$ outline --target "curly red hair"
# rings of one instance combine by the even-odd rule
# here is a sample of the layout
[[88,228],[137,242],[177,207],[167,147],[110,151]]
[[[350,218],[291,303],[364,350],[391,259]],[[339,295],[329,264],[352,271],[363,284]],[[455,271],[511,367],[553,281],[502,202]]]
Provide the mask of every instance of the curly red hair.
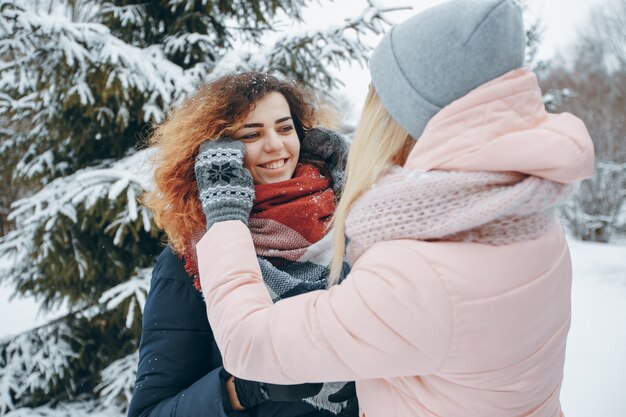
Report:
[[198,233],[204,231],[206,222],[199,199],[194,171],[194,163],[200,145],[205,141],[231,135],[243,126],[243,122],[258,101],[270,92],[277,92],[283,95],[288,103],[295,128],[300,139],[312,126],[333,124],[333,117],[329,107],[320,105],[315,94],[294,82],[281,80],[271,75],[253,72],[225,75],[206,84],[180,106],[169,113],[165,121],[156,128],[149,139],[149,146],[155,150],[154,157],[155,170],[154,175],[155,189],[143,195],[142,202],[152,211],[157,226],[165,231],[168,242],[177,253],[183,254]]

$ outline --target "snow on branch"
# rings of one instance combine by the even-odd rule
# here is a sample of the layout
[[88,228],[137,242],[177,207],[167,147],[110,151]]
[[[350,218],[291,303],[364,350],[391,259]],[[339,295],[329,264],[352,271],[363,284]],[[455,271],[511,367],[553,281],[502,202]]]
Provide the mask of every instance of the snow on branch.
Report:
[[34,264],[29,261],[32,248],[32,243],[35,239],[36,229],[35,225],[32,224],[18,230],[13,230],[3,237],[0,238],[0,257],[4,262],[0,264],[0,282],[11,279],[16,276],[27,276],[35,280],[40,277],[40,272]]
[[36,145],[32,142],[28,149],[16,165],[13,177],[32,178],[38,175],[47,172],[51,172],[53,175],[57,170],[58,164],[55,162],[53,153],[50,149],[38,154]]
[[593,177],[580,183],[577,191],[571,200],[560,207],[560,213],[570,232],[578,239],[600,242],[607,242],[617,236],[623,235],[626,230],[626,163],[606,162],[598,161],[596,165],[596,171]]
[[[36,7],[38,2],[18,2],[14,0],[0,0],[0,55],[4,58],[0,64],[0,112],[5,115],[7,126],[17,133],[12,139],[16,149],[23,154],[13,170],[13,178],[20,180],[39,179],[43,185],[55,177],[64,174],[68,163],[55,160],[69,152],[73,148],[62,143],[80,143],[85,132],[78,130],[59,134],[68,106],[80,106],[87,114],[95,106],[99,127],[108,129],[112,120],[121,129],[129,125],[135,115],[129,112],[129,103],[140,100],[144,122],[163,120],[166,111],[193,91],[195,79],[185,74],[182,68],[167,59],[161,44],[142,48],[125,43],[113,34],[109,28],[96,20],[100,15],[92,11],[100,7],[94,2],[79,3],[87,11],[79,16],[91,21],[76,21],[76,17],[68,13],[69,6],[61,1],[53,7]],[[123,13],[141,17],[141,8],[128,6]],[[101,77],[106,87],[105,91],[94,82],[94,77]],[[63,134],[71,136],[64,139]]]
[[133,26],[139,26],[143,24],[146,17],[145,6],[142,4],[133,4],[122,6],[118,6],[112,3],[103,3],[100,11],[102,15],[110,14],[114,16],[117,21],[119,21],[122,27]]
[[122,409],[118,406],[103,403],[96,400],[84,400],[86,401],[63,403],[52,405],[47,405],[35,408],[20,408],[9,412],[5,417],[75,417],[79,416],[100,417],[124,417],[125,415]]
[[[107,161],[96,167],[87,168],[77,171],[73,174],[53,181],[44,188],[32,196],[17,201],[12,205],[13,209],[9,220],[14,220],[20,225],[39,224],[46,223],[48,228],[61,214],[75,222],[78,222],[75,207],[81,205],[88,209],[94,206],[98,200],[104,198],[114,202],[125,189],[128,197],[128,218],[134,220],[139,218],[138,208],[136,202],[136,197],[151,186],[149,177],[142,170],[146,165],[146,161],[149,151],[145,150],[137,152],[126,158],[115,162]],[[143,225],[149,230],[149,223]]]
[[100,399],[103,404],[114,404],[125,405],[130,402],[135,383],[137,366],[138,366],[138,354],[135,352],[112,363],[101,372],[102,382],[95,388],[100,394]]
[[576,93],[567,87],[562,89],[550,89],[542,96],[542,100],[545,104],[546,108],[549,112],[555,112],[568,100],[572,98],[576,97]]
[[144,268],[137,271],[135,275],[128,280],[104,292],[100,298],[99,303],[103,304],[108,312],[119,308],[121,304],[128,300],[129,304],[126,319],[126,325],[129,329],[134,321],[135,308],[138,304],[142,314],[150,284],[152,268]]
[[81,343],[72,334],[70,328],[63,322],[59,321],[21,334],[11,339],[0,346],[0,415],[16,407],[11,398],[19,399],[27,394],[32,394],[36,391],[43,390],[57,383],[64,378],[71,360],[78,357],[71,344],[76,342]]
[[[148,96],[157,93],[162,107],[167,108],[178,98],[191,92],[194,87],[192,82],[185,77],[182,68],[168,60],[160,44],[141,48],[126,43],[112,34],[108,27],[98,22],[77,22],[61,13],[48,14],[27,4],[22,9],[5,0],[0,0],[0,4],[12,4],[0,13],[0,51],[10,58],[0,68],[0,84],[18,92],[47,90],[36,84],[38,80],[45,84],[56,79],[61,68],[65,67],[70,74],[62,81],[68,84],[64,94],[62,89],[55,90],[61,100],[76,94],[84,106],[94,104],[94,97],[87,78],[91,69],[108,69],[107,87],[119,82],[123,95],[132,90]],[[123,13],[127,22],[130,17],[139,18],[143,16],[139,6],[126,6]],[[120,8],[106,4],[105,10],[120,12]],[[5,98],[1,102],[12,104],[16,102]],[[37,93],[32,99],[40,98]]]
[[[101,200],[105,199],[112,210],[119,201],[118,197],[124,192],[127,201],[118,214],[115,221],[108,225],[106,231],[115,232],[114,244],[122,244],[121,238],[125,229],[138,221],[142,222],[144,231],[151,231],[151,215],[146,207],[137,205],[137,197],[147,190],[152,189],[150,166],[147,161],[152,151],[144,149],[116,162],[106,161],[95,167],[80,170],[71,175],[54,180],[36,194],[13,203],[9,219],[15,221],[19,227],[0,239],[0,256],[9,259],[9,271],[35,274],[29,254],[36,248],[38,259],[45,259],[54,249],[54,226],[61,216],[77,224],[81,221],[78,209],[88,210]],[[75,261],[79,264],[79,273],[88,265],[78,256]],[[36,235],[43,233],[40,245],[36,245]],[[36,280],[36,275],[30,277]]]
[[216,77],[234,70],[253,70],[265,72],[279,72],[297,79],[304,80],[319,88],[335,88],[341,83],[332,74],[329,67],[339,68],[342,63],[356,62],[361,65],[365,65],[372,49],[363,38],[368,33],[380,34],[390,22],[385,15],[390,12],[403,9],[396,7],[384,7],[369,1],[367,6],[358,16],[344,20],[341,24],[331,26],[323,30],[308,30],[287,33],[278,39],[271,47],[254,51],[241,48],[227,53],[217,65],[211,75]]
[[[184,33],[176,36],[172,35],[166,37],[164,43],[164,50],[166,54],[171,55],[169,54],[181,53],[189,51],[192,46],[196,46],[205,53],[209,53],[214,49],[214,45],[218,42],[218,36],[214,33],[207,34],[193,33]],[[188,54],[185,59],[185,63],[189,63],[190,59]]]

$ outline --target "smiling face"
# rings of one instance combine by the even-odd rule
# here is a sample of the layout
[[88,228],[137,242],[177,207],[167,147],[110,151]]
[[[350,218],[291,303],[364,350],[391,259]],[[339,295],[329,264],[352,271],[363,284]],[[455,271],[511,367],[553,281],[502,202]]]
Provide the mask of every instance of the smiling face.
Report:
[[295,129],[289,106],[284,96],[277,92],[271,92],[260,99],[244,121],[244,127],[235,132],[234,138],[245,142],[246,152],[243,165],[250,171],[255,184],[269,184],[287,180],[291,178],[297,165],[300,148],[300,142]]

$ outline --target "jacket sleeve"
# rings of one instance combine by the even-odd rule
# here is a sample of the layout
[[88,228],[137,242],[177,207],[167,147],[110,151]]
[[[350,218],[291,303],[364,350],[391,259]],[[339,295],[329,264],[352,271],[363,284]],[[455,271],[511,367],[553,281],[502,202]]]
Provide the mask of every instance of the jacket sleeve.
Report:
[[[153,274],[152,285],[144,308],[142,337],[139,350],[139,362],[135,389],[128,411],[128,417],[191,417],[204,416],[208,417],[247,416],[247,412],[235,412],[231,409],[223,378],[220,377],[221,366],[211,369],[213,365],[220,363],[219,354],[213,340],[212,332],[205,317],[205,308],[200,295],[189,282],[169,278],[170,272],[166,266],[161,269],[158,261]],[[210,357],[216,354],[216,360]]]
[[227,371],[244,378],[282,384],[350,380],[430,374],[438,370],[446,357],[452,330],[452,314],[448,295],[436,273],[406,241],[381,242],[370,249],[356,262],[350,274],[342,283],[327,290],[311,292],[272,303],[262,280],[249,230],[239,220],[214,224],[197,245],[199,269],[209,319]]

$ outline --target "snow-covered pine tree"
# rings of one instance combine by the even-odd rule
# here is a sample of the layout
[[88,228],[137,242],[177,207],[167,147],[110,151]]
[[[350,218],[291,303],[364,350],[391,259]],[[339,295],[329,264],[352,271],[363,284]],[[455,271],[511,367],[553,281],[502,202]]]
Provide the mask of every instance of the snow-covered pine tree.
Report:
[[0,341],[0,414],[11,416],[122,416],[132,391],[140,329],[140,318],[152,267],[162,237],[152,225],[150,213],[137,203],[137,197],[150,187],[150,173],[144,169],[148,151],[140,146],[152,123],[160,122],[168,109],[178,103],[208,77],[235,69],[252,69],[285,75],[330,91],[338,84],[330,69],[349,62],[364,63],[370,51],[361,38],[368,33],[379,33],[386,24],[386,9],[371,3],[358,16],[322,31],[279,32],[289,21],[302,21],[302,11],[312,0],[219,1],[205,0],[0,0],[0,149],[0,173],[26,196],[14,202],[7,220],[14,224],[0,240],[1,279],[12,284],[18,293],[35,296],[46,310],[62,306],[67,314],[36,329]]

